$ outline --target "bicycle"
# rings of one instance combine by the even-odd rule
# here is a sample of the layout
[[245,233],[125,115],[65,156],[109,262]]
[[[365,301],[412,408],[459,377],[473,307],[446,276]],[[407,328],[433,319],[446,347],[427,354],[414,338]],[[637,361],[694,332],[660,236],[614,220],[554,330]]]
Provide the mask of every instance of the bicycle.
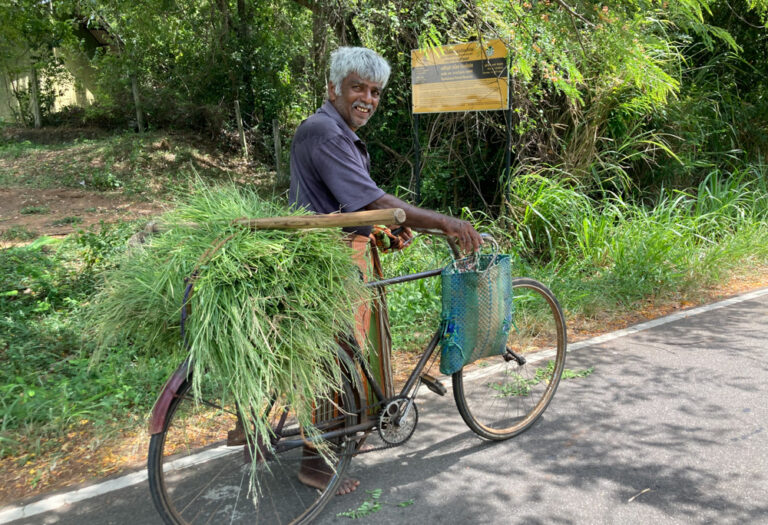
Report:
[[[438,327],[399,393],[387,399],[355,344],[352,356],[342,349],[338,353],[344,379],[332,413],[317,416],[316,427],[320,435],[307,437],[277,393],[268,407],[257,407],[273,421],[271,442],[247,444],[242,431],[247,422],[239,420],[234,405],[221,395],[224,380],[206,376],[201,400],[191,394],[190,362],[185,360],[168,380],[153,410],[148,461],[149,483],[153,501],[166,524],[173,525],[201,523],[281,523],[306,524],[316,517],[336,491],[353,456],[365,452],[361,444],[375,432],[386,449],[406,443],[418,424],[418,411],[415,399],[421,385],[442,396],[448,391],[439,380],[424,372],[434,363],[442,329]],[[540,282],[526,278],[513,278],[514,319],[505,354],[472,363],[451,376],[453,396],[464,422],[482,439],[497,441],[508,439],[528,430],[546,410],[556,391],[565,364],[567,337],[563,312],[553,293]],[[328,447],[332,461],[329,483],[321,490],[311,488],[298,481],[299,470],[318,467],[318,456],[307,453],[307,441]],[[368,286],[382,288],[400,283],[437,276],[442,272],[441,268],[370,282]],[[249,492],[251,468],[256,461],[257,488]],[[370,404],[362,385],[364,376],[374,395]],[[456,258],[459,251],[451,239],[447,239]]]

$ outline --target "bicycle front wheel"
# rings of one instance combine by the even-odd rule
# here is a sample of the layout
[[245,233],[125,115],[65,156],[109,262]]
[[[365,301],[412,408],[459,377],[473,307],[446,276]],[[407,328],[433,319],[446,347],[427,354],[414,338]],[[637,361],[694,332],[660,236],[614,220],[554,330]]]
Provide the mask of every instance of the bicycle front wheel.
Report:
[[475,433],[488,440],[504,440],[519,434],[529,428],[545,411],[555,393],[565,365],[567,339],[565,322],[561,307],[549,289],[534,279],[517,278],[513,280],[514,308],[513,315],[514,325],[507,340],[508,353],[504,356],[495,356],[481,360],[466,366],[452,376],[454,395],[459,412],[466,423]]
[[[194,398],[189,380],[181,388],[168,413],[164,431],[151,437],[148,460],[149,484],[153,500],[165,523],[169,525],[218,524],[305,524],[314,519],[335,492],[348,465],[355,445],[354,440],[341,437],[324,441],[331,449],[332,465],[327,465],[311,448],[299,444],[283,452],[279,447],[287,442],[301,442],[303,434],[290,409],[281,403],[281,396],[277,396],[269,407],[260,407],[261,413],[267,413],[272,427],[283,436],[271,445],[247,444],[233,402],[220,395],[222,385],[211,382],[203,385],[203,398]],[[317,417],[315,425],[328,431],[352,425],[355,420],[356,406],[350,385],[345,381],[336,405],[344,407],[343,413],[323,403],[325,418]],[[327,476],[328,483],[323,489],[316,489],[301,482],[299,477]],[[250,482],[252,468],[256,480],[252,489]]]

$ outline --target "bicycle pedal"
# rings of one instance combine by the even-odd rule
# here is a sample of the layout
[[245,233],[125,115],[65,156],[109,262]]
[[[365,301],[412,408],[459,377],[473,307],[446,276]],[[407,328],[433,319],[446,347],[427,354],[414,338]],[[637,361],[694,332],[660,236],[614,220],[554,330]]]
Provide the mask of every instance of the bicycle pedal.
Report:
[[420,377],[421,382],[430,390],[436,394],[443,396],[447,393],[447,390],[438,379],[434,377],[427,374],[422,374]]
[[527,362],[524,356],[515,352],[510,348],[506,347],[505,351],[502,356],[503,356],[504,360],[508,362],[513,360],[517,362],[521,366]]

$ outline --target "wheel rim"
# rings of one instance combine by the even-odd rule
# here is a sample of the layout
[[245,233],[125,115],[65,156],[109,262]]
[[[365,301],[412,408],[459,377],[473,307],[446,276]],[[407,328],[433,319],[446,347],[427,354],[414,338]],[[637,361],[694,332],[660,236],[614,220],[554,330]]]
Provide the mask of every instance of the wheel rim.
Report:
[[514,359],[507,361],[499,356],[493,356],[469,365],[453,376],[456,401],[463,418],[476,433],[488,439],[507,439],[529,428],[546,409],[555,392],[564,368],[566,343],[565,325],[560,307],[549,291],[542,284],[526,279],[515,279],[513,283],[514,295],[514,326],[510,331],[507,346],[527,361],[522,366]]
[[[166,432],[152,436],[150,447],[150,485],[156,505],[167,523],[178,524],[217,523],[270,523],[283,524],[308,522],[321,510],[330,495],[334,493],[341,475],[348,465],[353,443],[339,440],[332,445],[337,459],[334,473],[326,490],[318,490],[301,483],[297,477],[303,465],[306,472],[323,463],[319,458],[306,459],[302,446],[256,462],[254,490],[250,490],[252,458],[260,456],[258,448],[242,444],[227,444],[228,431],[235,429],[237,419],[232,405],[215,398],[206,398],[205,402],[196,402],[187,388],[175,402]],[[289,415],[283,428],[290,432],[294,429],[292,439],[300,439],[299,428]],[[275,408],[273,420],[277,422],[284,411]],[[351,424],[351,416],[347,416],[346,424]],[[339,424],[345,423],[343,415]]]

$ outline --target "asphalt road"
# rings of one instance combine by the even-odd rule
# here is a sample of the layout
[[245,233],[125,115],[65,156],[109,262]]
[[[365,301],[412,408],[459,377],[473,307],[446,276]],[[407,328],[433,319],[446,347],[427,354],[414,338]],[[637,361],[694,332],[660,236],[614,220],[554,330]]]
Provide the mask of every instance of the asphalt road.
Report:
[[[317,523],[394,524],[416,523],[551,524],[583,524],[768,523],[768,344],[768,293],[757,292],[726,305],[633,330],[571,348],[566,367],[575,371],[595,367],[587,377],[562,381],[554,400],[540,421],[523,435],[502,443],[486,443],[475,437],[460,419],[450,394],[442,399],[425,390],[420,396],[420,423],[413,438],[401,448],[355,457],[350,473],[362,481],[357,493],[333,499]],[[9,523],[34,524],[89,525],[123,524],[138,525],[159,523],[144,482]],[[337,514],[358,507],[378,489],[381,510],[355,521]],[[8,510],[0,509],[0,524],[13,517]]]

